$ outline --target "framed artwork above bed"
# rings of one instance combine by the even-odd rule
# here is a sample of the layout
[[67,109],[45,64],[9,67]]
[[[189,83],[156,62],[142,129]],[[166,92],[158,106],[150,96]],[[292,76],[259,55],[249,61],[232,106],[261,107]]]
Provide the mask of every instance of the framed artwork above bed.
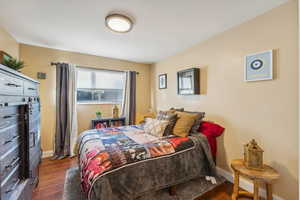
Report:
[[159,89],[166,89],[167,87],[167,74],[160,74],[159,77]]
[[188,69],[177,72],[177,78],[178,94],[181,95],[199,95],[200,93],[200,69],[198,68],[190,68],[192,69]]

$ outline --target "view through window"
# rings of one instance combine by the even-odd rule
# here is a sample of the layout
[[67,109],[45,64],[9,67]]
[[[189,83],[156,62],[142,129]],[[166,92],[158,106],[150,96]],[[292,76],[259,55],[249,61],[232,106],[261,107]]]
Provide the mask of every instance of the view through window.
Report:
[[123,97],[123,92],[125,85],[125,72],[102,70],[83,68],[79,68],[78,71],[77,94],[77,103],[88,103],[111,104],[121,104]]

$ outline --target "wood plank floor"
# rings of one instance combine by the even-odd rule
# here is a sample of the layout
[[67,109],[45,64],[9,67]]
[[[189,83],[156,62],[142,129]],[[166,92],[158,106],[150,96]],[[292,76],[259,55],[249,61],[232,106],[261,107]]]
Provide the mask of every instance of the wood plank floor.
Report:
[[[34,191],[33,196],[33,200],[62,200],[63,189],[64,183],[65,174],[66,170],[77,165],[76,159],[71,159],[67,158],[67,159],[53,161],[48,159],[43,159],[43,160],[40,166],[40,179],[38,187]],[[231,200],[232,184],[227,182],[210,192],[201,197],[197,198],[197,200]],[[238,200],[247,200],[242,198]]]

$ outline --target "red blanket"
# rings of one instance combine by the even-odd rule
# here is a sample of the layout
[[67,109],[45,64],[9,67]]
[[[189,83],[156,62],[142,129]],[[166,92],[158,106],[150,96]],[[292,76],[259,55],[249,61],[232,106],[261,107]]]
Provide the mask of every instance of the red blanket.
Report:
[[203,122],[202,122],[198,130],[198,131],[206,136],[210,145],[212,154],[215,157],[217,153],[217,143],[216,138],[221,135],[224,131],[224,128],[221,126],[217,124],[210,122],[205,121]]

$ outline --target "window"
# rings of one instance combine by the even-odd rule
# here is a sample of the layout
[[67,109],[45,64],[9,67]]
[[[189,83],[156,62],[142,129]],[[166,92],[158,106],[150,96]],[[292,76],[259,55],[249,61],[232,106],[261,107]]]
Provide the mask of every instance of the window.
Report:
[[124,85],[125,87],[125,72],[120,72],[116,71],[89,69],[83,68],[79,68],[78,71],[77,94],[77,103],[84,103],[115,104],[122,104]]

